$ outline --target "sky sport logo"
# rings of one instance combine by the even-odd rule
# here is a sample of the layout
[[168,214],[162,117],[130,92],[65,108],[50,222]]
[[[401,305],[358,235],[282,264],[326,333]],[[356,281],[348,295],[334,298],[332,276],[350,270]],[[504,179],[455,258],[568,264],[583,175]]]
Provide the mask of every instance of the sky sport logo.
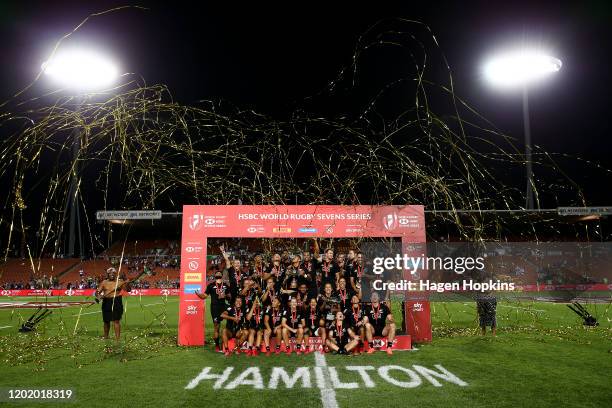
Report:
[[398,218],[397,214],[394,212],[383,217],[383,225],[385,229],[390,231],[396,229],[398,226]]

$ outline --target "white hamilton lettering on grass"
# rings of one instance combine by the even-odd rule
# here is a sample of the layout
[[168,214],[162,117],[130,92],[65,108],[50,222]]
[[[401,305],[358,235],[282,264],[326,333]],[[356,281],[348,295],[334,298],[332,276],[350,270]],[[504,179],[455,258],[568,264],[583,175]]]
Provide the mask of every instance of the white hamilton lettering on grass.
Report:
[[[434,364],[435,370],[419,365],[413,365],[409,368],[398,365],[387,365],[376,368],[372,366],[327,367],[324,355],[315,354],[316,367],[296,367],[292,373],[283,367],[273,367],[267,385],[260,368],[256,366],[250,367],[230,379],[235,367],[226,367],[221,373],[212,371],[213,367],[204,367],[201,372],[186,385],[185,389],[195,389],[202,381],[213,380],[213,389],[235,390],[240,386],[249,386],[255,389],[275,389],[283,388],[290,389],[298,387],[305,388],[313,388],[313,381],[311,375],[314,371],[314,382],[321,393],[321,400],[324,408],[337,408],[335,389],[375,388],[380,381],[402,388],[415,388],[421,386],[425,380],[435,387],[442,387],[444,382],[464,387],[469,384],[438,364]],[[377,374],[376,382],[373,374]]]
[[300,367],[296,369],[295,373],[291,376],[287,373],[283,367],[274,367],[272,373],[270,377],[270,381],[268,387],[270,389],[277,389],[279,381],[281,378],[286,388],[293,388],[300,378],[302,383],[302,388],[311,388],[311,381],[310,372],[308,367]]
[[315,351],[315,365],[316,363],[315,371],[317,378],[318,387],[320,391],[323,408],[338,408],[338,405],[334,388],[330,386],[330,382],[327,378],[331,377],[324,354]]

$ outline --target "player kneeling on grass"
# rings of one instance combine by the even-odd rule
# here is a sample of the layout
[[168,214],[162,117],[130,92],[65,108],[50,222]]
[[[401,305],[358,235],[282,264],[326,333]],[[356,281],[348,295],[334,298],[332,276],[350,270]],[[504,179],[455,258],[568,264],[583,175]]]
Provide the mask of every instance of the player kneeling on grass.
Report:
[[341,354],[349,354],[358,344],[358,340],[352,330],[344,324],[344,314],[340,311],[336,313],[336,317],[329,331],[329,336],[326,342],[328,347],[336,353]]
[[240,354],[240,347],[247,337],[248,335],[248,330],[244,330],[243,328],[245,324],[245,317],[243,311],[241,298],[237,297],[234,302],[234,306],[230,307],[222,313],[221,318],[227,321],[226,326],[222,333],[223,349],[226,356],[231,354],[231,350],[229,348],[229,340],[233,338],[235,339],[235,345],[233,350],[236,354]]
[[222,318],[221,317],[223,311],[227,309],[228,305],[226,302],[230,295],[230,286],[223,282],[221,270],[215,273],[215,281],[208,284],[205,291],[203,294],[197,291],[194,293],[201,299],[206,299],[209,295],[211,298],[211,314],[214,326],[214,332],[213,337],[215,345],[215,351],[219,352],[219,331]]
[[314,346],[310,347],[309,344],[309,340],[310,336],[319,336],[321,339],[321,346],[319,347],[319,351],[323,352],[323,345],[325,344],[326,338],[325,320],[320,313],[317,307],[317,302],[316,298],[311,298],[304,311],[304,317],[306,322],[306,326],[304,332],[305,353],[316,350]]
[[264,317],[265,312],[258,297],[256,297],[254,301],[251,309],[248,313],[246,318],[248,323],[248,348],[247,355],[251,356],[256,356],[261,346],[262,337],[265,328]]
[[[264,318],[264,342],[266,350],[266,355],[270,356],[270,338],[273,334],[276,338],[275,354],[279,354],[282,340],[282,311],[280,307],[280,301],[278,297],[273,297],[270,305],[267,309]],[[286,343],[286,348],[289,348],[288,343]]]
[[371,304],[366,313],[367,318],[366,329],[366,336],[369,343],[369,347],[368,354],[374,353],[375,349],[373,345],[373,337],[378,336],[387,337],[387,346],[386,353],[391,356],[392,352],[392,348],[396,330],[396,326],[391,312],[388,306],[381,303],[377,292],[373,292],[371,296]]
[[286,347],[286,353],[291,355],[291,349],[289,341],[289,337],[296,337],[296,354],[301,354],[301,345],[303,338],[305,322],[302,316],[302,312],[297,308],[297,299],[293,297],[290,301],[290,307],[283,313],[282,324],[283,330],[282,328],[283,337]]

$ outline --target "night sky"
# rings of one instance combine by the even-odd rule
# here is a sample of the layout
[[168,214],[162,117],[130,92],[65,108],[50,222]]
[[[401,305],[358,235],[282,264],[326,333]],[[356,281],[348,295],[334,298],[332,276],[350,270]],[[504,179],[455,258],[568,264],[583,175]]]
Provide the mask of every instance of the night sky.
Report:
[[[195,104],[198,100],[226,100],[238,106],[281,117],[302,103],[304,98],[320,91],[350,59],[358,36],[380,19],[401,17],[423,21],[433,29],[452,68],[457,93],[503,131],[522,139],[521,97],[519,93],[507,94],[491,89],[484,83],[480,70],[483,59],[501,46],[523,40],[550,48],[565,64],[557,75],[531,91],[530,98],[533,142],[548,151],[565,153],[600,162],[612,169],[612,143],[609,130],[611,84],[610,75],[612,24],[612,7],[604,1],[569,4],[525,2],[401,2],[331,3],[296,2],[216,5],[193,6],[193,2],[171,2],[162,3],[140,2],[147,10],[125,10],[92,20],[70,40],[76,43],[92,44],[113,55],[120,63],[122,72],[133,72],[143,77],[148,84],[166,83],[178,101]],[[0,29],[3,59],[0,93],[3,101],[34,77],[56,41],[89,14],[127,3],[90,1],[86,2],[24,2],[0,4]],[[584,186],[591,205],[612,205],[610,177],[598,178],[595,171],[587,172],[567,161],[564,169]],[[384,75],[386,61],[380,61],[376,71]],[[46,90],[42,82],[32,92]]]

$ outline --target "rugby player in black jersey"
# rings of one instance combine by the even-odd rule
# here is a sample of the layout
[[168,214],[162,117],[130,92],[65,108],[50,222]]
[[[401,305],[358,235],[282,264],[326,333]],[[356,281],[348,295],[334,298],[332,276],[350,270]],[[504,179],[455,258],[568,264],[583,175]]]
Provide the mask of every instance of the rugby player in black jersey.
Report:
[[207,285],[205,292],[201,293],[197,291],[195,293],[199,298],[205,300],[209,295],[211,298],[211,315],[213,320],[214,330],[213,337],[215,345],[215,351],[219,352],[219,331],[221,323],[221,315],[228,307],[227,301],[230,301],[230,287],[222,279],[222,273],[218,270],[214,276],[215,280]]
[[346,281],[347,280],[343,277],[339,279],[337,289],[335,293],[336,297],[340,300],[340,307],[342,312],[346,314],[346,313],[351,307],[351,299],[355,294],[350,287],[347,287]]
[[244,329],[245,323],[246,321],[242,303],[242,298],[238,297],[234,301],[234,305],[226,309],[221,315],[222,319],[226,320],[226,326],[222,333],[223,349],[227,357],[233,352],[229,348],[229,342],[233,337],[235,340],[235,345],[233,350],[236,354],[240,354],[240,347],[247,337],[249,331]]
[[[275,351],[276,355],[280,353],[282,338],[282,316],[283,312],[280,306],[280,301],[279,297],[274,297],[271,301],[271,305],[267,307],[264,319],[264,342],[267,356],[270,356],[270,338],[273,334],[276,339]],[[285,344],[287,349],[288,344]]]
[[334,321],[329,330],[329,336],[326,342],[328,347],[338,354],[348,354],[357,346],[358,342],[351,330],[344,321],[344,316],[342,312],[338,310]]
[[290,302],[289,308],[284,311],[282,321],[283,331],[283,337],[286,347],[286,353],[291,355],[291,349],[289,341],[290,337],[296,337],[296,347],[295,345],[296,354],[301,354],[301,345],[303,338],[305,323],[305,321],[302,315],[302,311],[297,307],[297,299],[293,298]]
[[326,331],[325,322],[317,306],[317,301],[315,298],[311,298],[308,304],[304,310],[303,316],[306,323],[304,334],[305,354],[315,350],[315,346],[309,346],[309,338],[317,336],[321,338],[321,344],[318,348],[319,351],[323,351],[323,346],[325,343],[327,335]]
[[351,307],[345,314],[345,321],[347,325],[351,330],[355,339],[358,340],[359,352],[363,351],[363,345],[366,338],[366,334],[365,329],[368,319],[366,315],[366,311],[362,308],[360,301],[357,295],[353,295],[351,299]]
[[248,329],[249,331],[247,343],[249,348],[247,352],[247,356],[257,356],[261,346],[261,342],[265,327],[264,319],[265,311],[258,297],[256,297],[251,308],[247,314],[246,319],[248,323]]
[[388,306],[380,302],[379,296],[377,292],[373,292],[371,296],[371,304],[367,309],[366,313],[368,320],[366,324],[366,335],[369,345],[368,355],[375,351],[373,344],[373,337],[378,336],[387,337],[387,347],[386,352],[388,355],[392,355],[392,351],[393,341],[395,337],[396,327],[391,311]]
[[331,283],[334,287],[336,283],[336,277],[337,269],[334,263],[334,252],[332,248],[328,248],[322,256],[321,261],[319,265],[319,271],[321,282],[321,286],[324,287],[326,283]]
[[280,292],[277,284],[273,277],[267,278],[265,289],[263,290],[261,300],[263,305],[270,306],[275,298],[280,297]]

